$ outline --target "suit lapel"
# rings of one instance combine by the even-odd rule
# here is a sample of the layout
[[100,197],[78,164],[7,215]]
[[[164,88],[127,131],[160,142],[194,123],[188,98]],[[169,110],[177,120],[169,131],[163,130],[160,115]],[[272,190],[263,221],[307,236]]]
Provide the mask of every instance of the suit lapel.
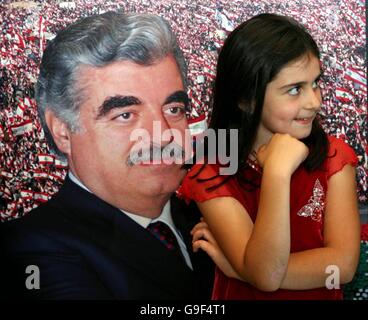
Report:
[[195,203],[191,202],[188,206],[183,200],[179,199],[174,195],[171,199],[171,207],[172,215],[174,222],[176,226],[180,231],[182,235],[187,248],[191,259],[193,263],[193,267],[195,268],[196,261],[199,254],[194,254],[192,247],[192,238],[190,232],[193,228],[200,220],[201,215],[199,210]]
[[180,232],[182,236],[186,246],[189,254],[192,259],[192,239],[190,233],[191,229],[193,228],[195,224],[198,220],[192,217],[191,213],[186,205],[174,195],[171,199],[171,211],[173,220],[176,227]]
[[196,204],[192,201],[188,206],[184,201],[179,199],[175,196],[172,197],[171,206],[172,214],[174,222],[180,230],[182,234],[192,262],[197,292],[198,293],[197,298],[204,299],[210,299],[212,292],[214,273],[214,263],[204,251],[200,250],[198,252],[194,253],[192,249],[192,239],[190,232],[196,223],[197,224],[200,220],[201,214]]
[[[180,296],[189,296],[193,293],[190,284],[194,283],[193,273],[186,265],[182,258],[178,255],[169,251],[146,230],[116,208],[110,205],[76,185],[67,178],[63,187],[55,198],[63,208],[63,213],[73,226],[78,235],[86,238],[108,251],[119,260],[133,268],[161,288],[163,288],[174,297],[180,292]],[[181,232],[189,251],[191,251],[190,240],[187,236],[190,229],[176,213],[174,222]],[[67,202],[67,208],[64,207]]]

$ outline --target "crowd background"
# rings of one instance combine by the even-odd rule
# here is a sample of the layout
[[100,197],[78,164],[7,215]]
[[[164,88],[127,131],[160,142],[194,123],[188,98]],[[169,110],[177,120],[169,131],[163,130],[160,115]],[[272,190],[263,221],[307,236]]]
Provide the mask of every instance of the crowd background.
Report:
[[[67,164],[58,160],[50,153],[37,117],[34,89],[41,57],[46,44],[61,29],[78,18],[111,10],[157,13],[167,18],[178,37],[189,66],[189,93],[193,111],[188,115],[200,128],[202,122],[196,120],[209,119],[212,88],[218,51],[229,32],[242,21],[262,12],[272,12],[291,16],[305,25],[317,41],[322,52],[323,75],[322,88],[324,100],[320,116],[323,126],[328,133],[343,139],[354,148],[358,156],[357,179],[358,193],[362,217],[368,217],[366,210],[368,202],[367,189],[368,157],[367,132],[366,27],[366,8],[364,0],[205,0],[198,1],[184,0],[169,1],[161,0],[137,0],[115,1],[101,0],[49,1],[34,0],[30,1],[0,1],[0,216],[0,221],[9,220],[23,216],[33,208],[46,201],[59,189],[67,170]],[[362,250],[361,260],[354,284],[346,289],[346,295],[353,299],[368,299],[367,276],[368,230],[362,228]]]

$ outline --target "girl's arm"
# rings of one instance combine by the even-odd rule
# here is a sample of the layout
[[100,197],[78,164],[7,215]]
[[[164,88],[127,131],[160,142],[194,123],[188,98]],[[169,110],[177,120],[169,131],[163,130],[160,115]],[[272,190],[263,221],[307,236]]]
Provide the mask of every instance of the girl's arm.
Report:
[[200,209],[219,246],[237,274],[245,281],[264,291],[273,291],[279,288],[287,270],[290,251],[290,211],[289,207],[290,199],[290,176],[307,155],[307,149],[305,145],[288,135],[274,135],[269,145],[260,151],[260,156],[263,167],[263,173],[260,197],[260,204],[258,209],[257,218],[254,225],[245,209],[234,197],[221,197],[198,203]]
[[[270,217],[269,223],[274,223],[275,228],[270,235],[270,231],[260,232],[253,234],[254,226],[248,214],[242,205],[235,198],[229,197],[220,197],[203,202],[197,203],[219,247],[237,275],[244,281],[250,283],[261,290],[267,291],[271,291],[275,290],[282,280],[286,271],[290,251],[289,242],[289,220],[285,218],[282,224],[277,217],[278,211],[274,211],[275,218]],[[278,279],[274,278],[272,280],[279,280],[272,283],[270,275],[278,273],[276,272],[281,269]],[[279,233],[285,235],[284,240],[280,236],[278,241],[271,241],[272,237],[278,237]],[[212,258],[211,253],[201,246]],[[258,225],[262,230],[262,220]],[[281,249],[276,248],[276,243]],[[286,214],[281,213],[280,216]],[[214,259],[217,264],[219,263]]]
[[282,282],[280,287],[286,289],[308,289],[325,286],[327,277],[336,269],[332,269],[327,273],[326,268],[330,266],[337,266],[340,278],[340,283],[343,284],[351,281],[355,273],[359,258],[360,238],[360,224],[357,203],[356,190],[355,169],[350,165],[345,165],[343,169],[330,177],[328,185],[324,223],[324,247],[290,254],[286,276]]
[[[360,226],[356,196],[355,169],[347,164],[343,169],[330,178],[327,196],[327,204],[324,221],[324,247],[290,254],[286,274],[279,287],[284,289],[299,290],[311,289],[325,286],[327,278],[330,274],[325,271],[328,266],[338,266],[341,284],[351,281],[355,272],[359,257],[360,235]],[[233,237],[234,245],[232,252],[223,251],[214,239],[204,222],[197,225],[193,230],[193,243],[194,250],[202,249],[206,251],[223,272],[228,276],[252,283],[252,281],[247,281],[239,268],[235,266],[234,261],[243,248],[245,240],[241,243],[235,243],[237,237],[249,238],[253,227],[250,221],[247,229],[242,230],[242,226],[238,225],[238,231],[234,229],[237,235],[230,235],[229,243]],[[244,208],[234,198],[222,198],[222,205],[224,210],[228,210],[231,202],[238,203],[230,210],[237,210],[239,214],[246,214],[245,209],[242,213],[239,207]],[[237,262],[241,265],[240,257]],[[260,262],[266,264],[266,260]],[[336,272],[334,268],[330,272]],[[223,220],[224,226],[227,222]]]

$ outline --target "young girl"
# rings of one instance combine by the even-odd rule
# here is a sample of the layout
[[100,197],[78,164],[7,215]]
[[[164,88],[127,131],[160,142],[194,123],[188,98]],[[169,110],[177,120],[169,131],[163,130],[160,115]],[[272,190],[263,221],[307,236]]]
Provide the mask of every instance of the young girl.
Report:
[[237,128],[239,132],[239,165],[237,173],[232,176],[219,175],[220,164],[197,164],[192,167],[178,192],[184,199],[196,201],[205,219],[193,229],[193,247],[195,251],[200,248],[207,252],[222,271],[217,268],[212,299],[342,299],[341,285],[350,281],[354,276],[359,256],[359,218],[357,206],[355,175],[356,157],[352,149],[342,141],[326,135],[318,123],[316,115],[320,108],[322,100],[318,82],[321,75],[319,50],[315,42],[302,26],[292,19],[274,14],[261,14],[241,24],[229,35],[219,55],[215,86],[213,111],[210,128],[219,129]]

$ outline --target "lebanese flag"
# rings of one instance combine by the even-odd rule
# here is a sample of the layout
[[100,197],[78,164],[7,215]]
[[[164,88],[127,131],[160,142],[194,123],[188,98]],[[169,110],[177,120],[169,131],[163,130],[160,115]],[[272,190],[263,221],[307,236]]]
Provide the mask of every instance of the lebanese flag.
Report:
[[64,176],[61,172],[57,171],[53,173],[48,174],[50,175],[49,176],[52,180],[56,181],[60,181],[63,182],[64,180]]
[[58,160],[60,159],[55,159],[55,167],[60,169],[64,169],[68,168],[68,163],[64,161]]
[[45,179],[49,178],[49,174],[47,172],[43,172],[39,170],[35,170],[33,174],[34,178],[37,179]]
[[52,174],[55,176],[60,180],[63,181],[65,179],[65,175],[59,171],[56,171]]
[[44,47],[45,36],[44,32],[45,32],[44,20],[42,16],[40,14],[39,21],[39,31],[40,49],[40,55],[41,57],[45,48]]
[[352,96],[349,92],[349,91],[343,88],[337,88],[336,91],[336,98],[340,101],[346,103],[352,101],[353,97]]
[[11,126],[12,133],[16,136],[21,135],[27,132],[31,132],[33,128],[32,120],[28,120],[16,125]]
[[11,178],[9,179],[13,178],[13,174],[4,170],[2,170],[1,173],[2,176],[6,178]]
[[49,195],[43,192],[34,192],[34,199],[40,202],[47,202],[49,199]]
[[24,105],[27,107],[31,107],[33,104],[31,100],[28,96],[25,96],[24,99]]
[[21,190],[21,197],[25,200],[29,200],[33,198],[33,191],[29,190]]
[[357,83],[362,87],[364,91],[367,91],[367,81],[365,77],[362,73],[357,70],[350,67],[346,70],[344,77],[346,79]]
[[38,154],[38,159],[40,164],[50,164],[54,163],[54,156],[53,156],[49,154]]
[[16,113],[19,117],[23,117],[24,113],[24,112],[26,109],[26,108],[22,101],[19,101],[18,106],[16,112]]
[[188,122],[189,129],[192,136],[195,136],[200,134],[206,130],[207,128],[207,123],[206,119],[205,114],[203,114],[198,117],[193,119],[189,119]]

